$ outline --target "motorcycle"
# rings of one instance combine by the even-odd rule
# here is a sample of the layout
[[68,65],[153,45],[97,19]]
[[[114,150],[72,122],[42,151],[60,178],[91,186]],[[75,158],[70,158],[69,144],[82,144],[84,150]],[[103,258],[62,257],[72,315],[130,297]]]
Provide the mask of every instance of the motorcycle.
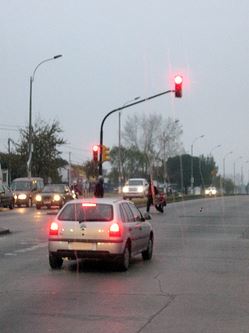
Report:
[[162,192],[158,194],[155,197],[155,207],[159,212],[163,213],[164,211],[164,207],[166,207],[167,203],[167,198],[165,193]]

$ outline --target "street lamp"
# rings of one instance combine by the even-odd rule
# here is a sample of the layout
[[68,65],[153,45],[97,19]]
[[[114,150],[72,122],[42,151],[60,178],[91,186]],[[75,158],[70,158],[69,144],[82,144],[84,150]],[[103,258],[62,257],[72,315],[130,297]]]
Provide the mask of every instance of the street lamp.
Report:
[[212,152],[216,149],[220,147],[221,147],[220,143],[219,145],[214,146],[211,150],[209,154],[211,158],[212,155]]
[[31,77],[30,78],[30,90],[29,109],[29,157],[27,163],[27,171],[28,177],[31,177],[31,164],[33,147],[32,138],[32,106],[32,88],[36,71],[40,65],[41,66],[44,63],[50,61],[60,58],[63,55],[57,55],[53,57],[46,59],[39,63],[35,68]]
[[236,178],[236,161],[237,161],[243,158],[244,157],[240,156],[235,160],[234,161],[234,193],[235,195],[236,184],[235,186]]
[[[229,153],[228,151],[228,153],[224,155],[223,160],[223,184],[222,188],[223,186],[223,190],[224,192],[224,188],[225,176],[226,176],[225,173],[225,160],[227,156],[233,153],[231,150]],[[220,185],[222,185],[221,183]]]
[[[119,131],[119,145],[118,156],[119,154],[118,161],[118,190],[120,194],[121,192],[121,178],[122,180],[121,171],[121,111],[119,111]],[[137,100],[140,99],[140,96],[135,97],[135,98],[124,103],[123,106],[124,106],[131,103],[132,102]]]
[[193,194],[194,176],[193,178],[193,146],[195,142],[199,139],[203,138],[206,135],[202,135],[197,137],[193,140],[193,141],[191,145],[191,194]]

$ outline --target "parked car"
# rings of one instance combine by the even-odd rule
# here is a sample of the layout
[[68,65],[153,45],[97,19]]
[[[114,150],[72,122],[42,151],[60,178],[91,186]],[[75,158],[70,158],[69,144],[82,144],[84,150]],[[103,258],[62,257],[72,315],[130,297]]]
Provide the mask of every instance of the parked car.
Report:
[[49,263],[52,269],[57,269],[61,268],[64,258],[71,259],[81,258],[108,259],[113,259],[121,270],[127,270],[129,266],[131,256],[141,254],[144,260],[148,260],[152,259],[154,236],[152,225],[147,221],[151,218],[149,214],[142,214],[140,210],[130,201],[114,198],[85,198],[83,199],[78,199],[68,202],[59,212],[56,217],[50,225],[48,243],[49,259]]
[[32,207],[33,204],[35,204],[35,198],[37,194],[41,192],[44,186],[44,182],[42,178],[38,177],[25,177],[21,178],[17,178],[13,180],[11,184],[11,188],[14,193],[15,203],[18,207],[24,205],[27,207]]
[[52,208],[50,207],[55,206],[61,208],[67,201],[75,199],[76,195],[70,190],[69,186],[68,186],[64,184],[50,184],[45,186],[41,193],[36,195],[36,207],[37,209],[41,209],[41,207],[45,206],[48,208]]
[[7,207],[11,209],[15,208],[14,207],[14,195],[10,188],[8,186],[1,184],[0,185],[0,207]]
[[122,188],[123,198],[126,199],[139,198],[143,198],[147,196],[148,190],[149,185],[146,179],[142,178],[130,178],[126,183],[124,187]]

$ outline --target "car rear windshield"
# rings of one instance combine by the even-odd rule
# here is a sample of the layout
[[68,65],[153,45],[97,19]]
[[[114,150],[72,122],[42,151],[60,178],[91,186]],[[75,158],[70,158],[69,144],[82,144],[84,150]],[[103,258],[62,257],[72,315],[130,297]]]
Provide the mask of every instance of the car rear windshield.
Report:
[[111,221],[113,220],[113,206],[109,204],[95,204],[71,203],[67,205],[66,205],[58,217],[59,220],[64,221],[88,221],[86,222],[92,221],[96,221],[100,222]]
[[134,186],[139,186],[143,185],[143,181],[141,180],[129,180],[129,185]]

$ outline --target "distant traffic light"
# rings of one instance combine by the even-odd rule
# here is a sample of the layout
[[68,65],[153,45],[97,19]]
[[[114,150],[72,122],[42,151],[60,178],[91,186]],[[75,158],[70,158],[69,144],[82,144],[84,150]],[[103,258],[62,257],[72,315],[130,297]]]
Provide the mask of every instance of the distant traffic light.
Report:
[[104,145],[102,145],[102,160],[103,162],[105,161],[109,161],[110,159],[110,155],[109,157],[110,152],[110,148],[109,148]]
[[180,98],[182,97],[182,87],[183,77],[179,75],[176,75],[174,79],[175,85],[175,97]]
[[92,147],[93,161],[98,162],[98,160],[99,146],[97,145],[95,145]]

